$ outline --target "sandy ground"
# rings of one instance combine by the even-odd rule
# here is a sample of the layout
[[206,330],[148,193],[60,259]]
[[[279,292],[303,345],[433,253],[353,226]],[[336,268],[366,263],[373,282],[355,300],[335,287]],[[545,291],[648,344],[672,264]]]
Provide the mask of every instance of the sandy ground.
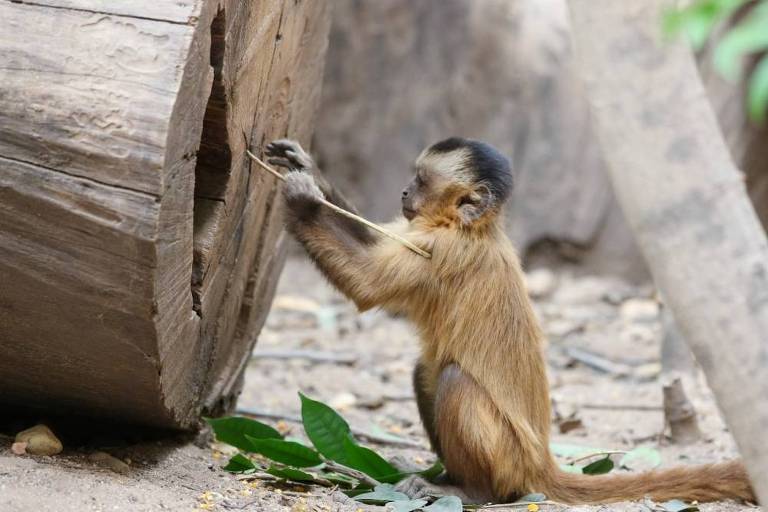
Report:
[[[555,424],[552,441],[604,449],[628,450],[640,445],[656,446],[662,454],[664,466],[723,460],[736,456],[734,444],[718,413],[710,393],[700,375],[686,380],[687,390],[697,410],[704,439],[691,446],[672,445],[664,432],[659,355],[662,330],[649,287],[635,287],[614,279],[572,276],[567,269],[554,273],[539,270],[531,275],[531,287],[538,295],[535,305],[549,338],[550,379],[555,413],[561,417],[576,417],[582,425],[563,434]],[[299,411],[298,390],[336,406],[356,431],[406,438],[412,447],[370,444],[386,455],[425,467],[433,461],[420,425],[410,386],[410,371],[418,353],[417,340],[407,322],[373,311],[361,315],[326,284],[305,259],[290,259],[282,276],[275,301],[246,376],[246,382],[239,408],[276,418],[263,420],[294,436],[303,436],[302,428],[291,420]],[[205,510],[326,511],[384,510],[354,502],[337,491],[239,479],[218,469],[227,460],[227,448],[216,443],[194,443],[184,439],[147,440],[134,443],[131,436],[117,431],[110,439],[65,440],[65,452],[53,457],[14,456],[10,451],[11,438],[0,437],[0,511]],[[100,449],[130,464],[128,474],[118,474],[91,461],[89,455]],[[617,511],[648,511],[641,503],[624,503],[598,507],[542,506],[542,510]],[[760,509],[733,503],[717,503],[701,506],[703,511],[735,511]],[[609,366],[600,371],[579,361],[585,352],[588,356],[601,355]],[[298,350],[313,356],[330,356],[331,361],[318,361],[293,352]]]

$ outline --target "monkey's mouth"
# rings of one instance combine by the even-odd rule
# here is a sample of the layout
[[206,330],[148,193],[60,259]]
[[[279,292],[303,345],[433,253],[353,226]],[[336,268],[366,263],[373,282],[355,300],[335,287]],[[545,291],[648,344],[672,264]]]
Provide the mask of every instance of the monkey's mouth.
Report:
[[408,221],[413,220],[417,214],[417,211],[413,209],[403,206],[402,208],[402,212],[404,216]]

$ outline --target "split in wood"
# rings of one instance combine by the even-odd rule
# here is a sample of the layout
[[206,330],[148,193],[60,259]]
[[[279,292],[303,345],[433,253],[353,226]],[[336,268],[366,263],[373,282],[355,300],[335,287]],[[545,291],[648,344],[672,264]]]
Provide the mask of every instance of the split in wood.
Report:
[[[366,219],[344,209],[324,199],[319,200],[325,206],[340,214],[356,221],[390,238],[399,242],[412,251],[426,258],[431,258],[431,254],[401,236],[386,229]],[[285,177],[280,173],[272,168],[257,157],[247,148],[245,149],[247,156],[258,164],[263,169],[282,181],[285,181]]]

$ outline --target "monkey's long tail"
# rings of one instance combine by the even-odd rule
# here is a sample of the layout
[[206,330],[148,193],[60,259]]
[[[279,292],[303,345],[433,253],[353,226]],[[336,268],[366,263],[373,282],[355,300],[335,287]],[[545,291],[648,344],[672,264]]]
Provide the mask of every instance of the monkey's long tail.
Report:
[[549,499],[570,504],[592,504],[641,499],[647,496],[656,501],[665,501],[676,499],[704,502],[731,498],[755,502],[756,499],[744,467],[741,461],[731,461],[723,463],[693,466],[684,466],[635,474],[623,474],[595,476],[567,473],[555,467],[549,487],[545,492]]

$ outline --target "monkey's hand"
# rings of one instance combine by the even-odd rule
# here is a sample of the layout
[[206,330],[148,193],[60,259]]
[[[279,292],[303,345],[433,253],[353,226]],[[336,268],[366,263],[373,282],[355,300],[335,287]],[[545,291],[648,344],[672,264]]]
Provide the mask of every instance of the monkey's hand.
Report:
[[309,154],[305,152],[298,142],[288,139],[281,139],[273,141],[266,146],[265,152],[268,157],[268,163],[277,166],[287,168],[292,171],[310,171],[315,167],[315,163]]
[[312,175],[299,171],[294,171],[285,175],[285,183],[283,189],[283,195],[286,205],[291,213],[299,220],[307,220],[316,214],[320,207],[324,196],[320,189],[317,185]]

